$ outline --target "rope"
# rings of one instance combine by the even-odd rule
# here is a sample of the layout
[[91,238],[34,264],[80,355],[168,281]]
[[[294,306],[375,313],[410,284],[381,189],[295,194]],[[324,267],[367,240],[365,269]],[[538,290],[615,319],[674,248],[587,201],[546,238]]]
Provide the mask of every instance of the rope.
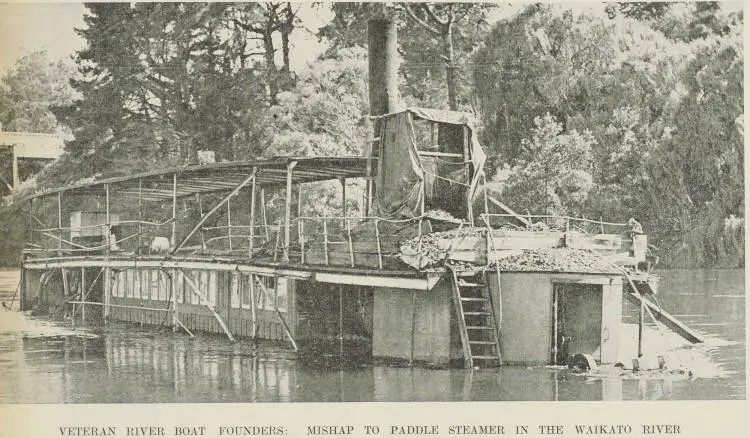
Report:
[[450,179],[436,174],[432,172],[426,171],[428,170],[423,170],[423,173],[431,175],[438,179],[446,180],[446,181],[460,185],[467,187],[470,187],[470,185],[465,183]]

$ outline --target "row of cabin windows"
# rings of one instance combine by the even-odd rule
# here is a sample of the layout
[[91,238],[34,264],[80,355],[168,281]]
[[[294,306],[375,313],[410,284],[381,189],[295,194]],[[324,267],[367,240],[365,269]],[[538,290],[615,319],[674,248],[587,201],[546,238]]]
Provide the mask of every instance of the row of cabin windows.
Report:
[[[238,274],[231,277],[230,293],[230,304],[232,308],[240,309],[251,309],[254,296],[256,309],[275,310],[274,300],[281,311],[286,311],[287,307],[286,280],[279,279],[279,287],[275,287],[275,277],[255,277],[265,286],[266,294],[257,283],[252,281],[252,275]],[[118,272],[112,292],[114,297],[139,299],[159,301],[171,301],[170,288],[171,279],[165,272],[157,269],[144,269],[134,270],[130,269]],[[176,298],[178,303],[183,304],[205,305],[204,300],[193,290],[193,285],[198,288],[211,306],[216,306],[219,278],[216,271],[198,270],[177,271],[176,284]]]

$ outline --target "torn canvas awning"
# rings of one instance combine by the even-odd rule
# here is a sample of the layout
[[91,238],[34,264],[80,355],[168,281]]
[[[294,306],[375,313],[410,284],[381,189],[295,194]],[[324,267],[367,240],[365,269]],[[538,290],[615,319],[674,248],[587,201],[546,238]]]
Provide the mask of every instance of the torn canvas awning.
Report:
[[[425,210],[443,210],[457,217],[470,218],[471,201],[475,197],[486,156],[478,142],[473,118],[466,113],[420,108],[410,108],[405,111],[386,115],[382,118],[379,147],[376,151],[378,158],[378,174],[376,182],[376,210],[380,216],[390,218],[408,218],[421,216]],[[428,125],[415,130],[415,125]]]

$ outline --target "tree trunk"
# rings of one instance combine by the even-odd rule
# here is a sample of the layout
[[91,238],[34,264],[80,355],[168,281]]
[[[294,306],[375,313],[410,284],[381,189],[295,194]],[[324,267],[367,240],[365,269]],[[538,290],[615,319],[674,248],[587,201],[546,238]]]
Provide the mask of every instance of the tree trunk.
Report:
[[267,25],[265,31],[263,34],[263,42],[266,65],[266,77],[269,101],[270,105],[274,105],[278,102],[276,99],[279,91],[277,81],[277,69],[275,63],[275,50],[272,37],[273,28]]

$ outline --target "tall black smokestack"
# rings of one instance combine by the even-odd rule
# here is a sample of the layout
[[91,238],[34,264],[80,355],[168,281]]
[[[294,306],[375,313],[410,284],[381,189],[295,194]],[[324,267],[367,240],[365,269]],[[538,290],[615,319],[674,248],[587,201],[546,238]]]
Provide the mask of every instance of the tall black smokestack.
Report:
[[397,29],[395,21],[387,19],[373,19],[368,22],[368,34],[369,86],[370,114],[374,116],[396,111],[399,105],[398,84],[398,76]]
[[[395,21],[385,18],[371,19],[368,23],[368,61],[370,116],[377,116],[397,111],[400,105],[398,90],[398,76],[397,27]],[[368,162],[368,177],[364,204],[365,215],[369,215],[375,189],[375,183],[370,178],[374,169],[371,168],[372,164]],[[378,143],[374,142],[369,145],[368,156],[375,157],[379,156]],[[373,125],[375,138],[379,138],[381,122],[379,119],[375,119]]]

